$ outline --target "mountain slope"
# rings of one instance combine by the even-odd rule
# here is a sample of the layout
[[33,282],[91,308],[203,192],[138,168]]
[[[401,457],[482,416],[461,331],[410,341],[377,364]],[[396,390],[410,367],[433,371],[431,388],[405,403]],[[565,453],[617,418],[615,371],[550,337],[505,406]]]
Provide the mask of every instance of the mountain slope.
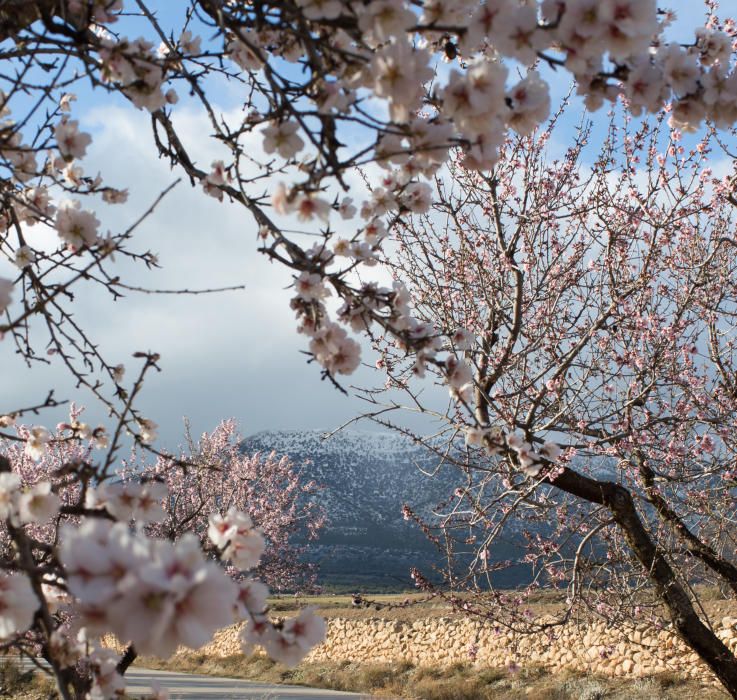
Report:
[[[318,542],[309,545],[310,557],[320,565],[322,584],[359,589],[412,586],[409,569],[416,566],[429,575],[443,561],[437,550],[415,524],[404,520],[401,507],[407,502],[419,515],[428,516],[437,504],[448,498],[460,481],[457,469],[446,466],[435,469],[439,459],[427,449],[398,434],[343,431],[325,440],[320,431],[266,431],[244,439],[243,449],[247,451],[275,451],[289,456],[295,464],[303,466],[305,480],[313,479],[323,487],[318,498],[327,511],[329,522]],[[506,559],[511,552],[499,552]]]

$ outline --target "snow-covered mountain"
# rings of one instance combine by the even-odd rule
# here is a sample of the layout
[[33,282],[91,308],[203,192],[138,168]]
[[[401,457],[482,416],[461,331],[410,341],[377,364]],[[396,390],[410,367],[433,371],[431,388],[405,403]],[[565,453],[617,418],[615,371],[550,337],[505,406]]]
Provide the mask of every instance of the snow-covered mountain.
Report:
[[407,502],[419,515],[427,516],[437,504],[447,499],[461,480],[458,470],[448,465],[437,468],[438,457],[425,448],[398,434],[342,431],[326,439],[321,431],[266,431],[249,437],[242,443],[245,451],[273,451],[287,455],[304,470],[305,480],[313,479],[323,486],[319,496],[330,521],[317,544],[310,544],[311,557],[319,563],[323,582],[332,585],[367,589],[385,586],[411,586],[409,571],[413,565],[430,574],[440,560],[436,549],[415,524],[404,520],[401,507]]
[[422,473],[433,469],[438,460],[429,451],[398,434],[342,431],[325,440],[321,431],[270,431],[257,434],[244,440],[244,449],[268,451],[272,449],[289,456],[296,465],[301,465],[306,476],[325,486],[320,496],[335,529],[349,530],[357,527],[376,524],[396,526],[403,521],[401,507],[404,502],[426,509],[448,494],[456,475],[450,468],[441,469],[435,476]]

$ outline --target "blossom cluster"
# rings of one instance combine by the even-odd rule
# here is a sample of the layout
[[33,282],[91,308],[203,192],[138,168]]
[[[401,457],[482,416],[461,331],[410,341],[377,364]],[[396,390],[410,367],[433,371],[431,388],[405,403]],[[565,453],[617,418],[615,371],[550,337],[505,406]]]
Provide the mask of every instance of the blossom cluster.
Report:
[[115,483],[105,482],[96,489],[90,489],[87,493],[86,503],[88,507],[102,507],[116,519],[122,522],[128,522],[133,520],[142,525],[161,521],[165,513],[162,502],[168,495],[168,490],[164,484],[156,481],[147,481],[143,482],[130,481]]
[[[494,166],[509,128],[527,136],[549,116],[549,87],[539,66],[545,63],[570,70],[590,110],[621,97],[633,114],[658,111],[669,105],[673,127],[695,129],[707,118],[722,126],[735,123],[735,74],[732,57],[732,23],[719,27],[715,19],[696,31],[692,46],[665,40],[670,15],[659,16],[655,3],[630,0],[546,0],[540,3],[499,0],[419,3],[419,12],[403,2],[314,2],[306,0],[297,4],[316,34],[338,21],[355,21],[360,38],[331,28],[331,47],[319,45],[324,56],[330,56],[334,77],[307,96],[324,112],[338,120],[353,113],[366,92],[386,103],[391,128],[377,128],[373,159],[388,172],[378,182],[370,183],[371,197],[346,218],[360,214],[359,232],[352,238],[340,238],[299,261],[293,304],[300,320],[300,331],[311,336],[310,352],[330,374],[348,374],[359,365],[359,348],[350,344],[326,312],[321,300],[329,294],[325,282],[341,279],[345,270],[376,264],[384,234],[374,238],[372,231],[385,231],[402,213],[426,213],[433,202],[425,178],[431,177],[446,160],[453,144],[462,147],[464,167],[484,171]],[[436,357],[428,339],[442,334],[442,329],[424,329],[418,340],[405,330],[408,324],[424,325],[396,312],[388,299],[354,292],[349,300],[340,289],[345,304],[338,318],[359,333],[378,321],[418,355],[418,374]],[[247,71],[260,71],[274,52],[290,61],[296,60],[300,40],[274,24],[269,30],[244,32],[227,44],[234,62]],[[301,222],[328,222],[333,211],[344,215],[343,204],[331,204],[311,181],[309,187],[278,185],[271,202],[279,215],[295,214]],[[293,114],[272,121],[262,130],[264,151],[289,161],[301,155],[309,132],[302,121]],[[467,367],[451,357],[444,361],[452,395],[466,400],[472,387]],[[516,61],[527,69],[516,82],[510,83],[510,61]],[[436,70],[438,52],[455,65],[446,75]],[[350,47],[351,61],[341,62],[341,53]],[[332,269],[341,258],[348,258],[341,271]]]
[[513,457],[513,465],[528,477],[535,477],[539,475],[546,464],[554,463],[561,457],[562,451],[559,445],[553,442],[546,441],[537,452],[530,443],[517,433],[505,435],[502,429],[498,427],[483,428],[471,427],[464,430],[466,445],[483,449],[487,455],[501,455],[505,452]]
[[222,550],[224,556],[240,569],[247,570],[256,567],[265,549],[265,541],[260,531],[254,527],[251,518],[246,514],[234,508],[230,508],[224,517],[218,513],[213,513],[209,520],[208,536],[215,546]]
[[0,575],[0,603],[2,607],[3,613],[0,617],[0,639],[7,639],[18,633],[22,633],[30,627],[35,613],[41,604],[33,591],[30,581],[24,573],[12,573]]
[[0,476],[0,519],[8,520],[16,526],[23,524],[47,522],[56,515],[59,509],[60,501],[58,497],[52,490],[52,484],[48,481],[41,481],[22,490],[20,476],[12,472],[2,472]]
[[141,653],[168,656],[180,645],[197,648],[208,642],[215,630],[232,622],[237,589],[235,584],[220,567],[204,558],[198,540],[194,536],[184,537],[175,543],[164,540],[153,540],[121,523],[113,523],[103,519],[89,518],[78,527],[66,524],[60,532],[59,558],[66,575],[67,588],[76,601],[75,609],[79,625],[85,627],[89,635],[102,635],[112,631],[119,639],[132,642]]
[[[89,700],[119,697],[126,685],[119,669],[120,654],[101,645],[103,637],[111,634],[137,652],[166,657],[182,645],[197,649],[208,642],[217,628],[245,621],[243,645],[247,651],[255,644],[262,644],[275,659],[294,666],[325,636],[324,623],[307,609],[295,619],[275,623],[269,618],[267,586],[258,579],[245,577],[243,573],[258,568],[267,549],[267,539],[248,514],[232,506],[223,514],[216,512],[209,514],[209,535],[215,549],[206,545],[199,532],[165,530],[167,537],[156,536],[169,514],[172,498],[163,477],[167,470],[147,475],[134,470],[106,477],[88,461],[101,436],[80,418],[82,411],[73,406],[69,420],[60,424],[55,435],[40,427],[17,426],[18,441],[4,444],[0,482],[0,540],[24,553],[22,560],[14,556],[0,580],[0,640],[11,645],[23,636],[46,649],[45,656],[57,668],[89,673]],[[196,505],[184,520],[193,528],[198,523]],[[283,489],[292,487],[282,468],[278,478]],[[0,427],[10,427],[14,420],[3,416]],[[185,498],[185,487],[175,500]]]

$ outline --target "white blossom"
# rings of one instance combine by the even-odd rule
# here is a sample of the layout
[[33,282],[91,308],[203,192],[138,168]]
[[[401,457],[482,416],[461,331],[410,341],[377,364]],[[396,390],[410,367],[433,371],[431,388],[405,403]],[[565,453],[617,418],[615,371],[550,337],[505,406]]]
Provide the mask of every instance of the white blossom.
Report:
[[51,490],[51,483],[48,481],[41,481],[33,486],[18,497],[18,512],[19,518],[22,523],[41,523],[46,522],[56,515],[59,511],[60,501],[59,497]]
[[151,420],[146,418],[140,418],[138,421],[139,433],[139,437],[142,443],[149,444],[155,441],[158,436],[157,429],[158,431],[158,424]]
[[507,95],[511,105],[511,113],[508,119],[510,126],[522,135],[528,134],[548,117],[550,109],[550,100],[548,84],[542,80],[536,71],[530,71],[525,78],[516,84]]
[[58,148],[63,157],[67,159],[81,158],[85,155],[87,147],[92,141],[90,134],[78,131],[79,122],[75,120],[70,120],[64,116],[55,129],[54,134]]
[[214,632],[233,621],[233,611],[238,595],[237,586],[219,566],[203,558],[198,539],[189,533],[174,544],[163,539],[150,542],[148,558],[133,576],[121,580],[118,594],[110,603],[111,626],[118,637],[131,640],[139,651],[164,657],[171,655],[180,645],[196,649],[210,641]]
[[404,37],[396,40],[377,50],[367,71],[371,79],[371,86],[375,94],[388,100],[392,119],[396,121],[406,121],[412,112],[420,106],[424,91],[423,85],[434,76],[429,66],[429,54],[426,50],[414,48]]
[[121,696],[125,690],[125,682],[122,675],[118,672],[117,667],[119,659],[117,653],[114,649],[100,648],[90,654],[89,661],[93,677],[93,685],[87,696],[88,700],[109,700]]
[[61,202],[57,213],[55,225],[60,238],[73,250],[78,250],[86,246],[91,246],[98,242],[98,232],[99,222],[93,212],[81,209],[81,203],[77,200],[66,200]]
[[336,324],[331,322],[325,322],[311,333],[312,337],[309,347],[310,351],[321,365],[330,372],[336,374],[350,374],[360,365],[360,346],[353,339],[349,338],[345,330],[341,328]]
[[665,78],[674,92],[681,96],[685,96],[695,92],[698,87],[700,72],[697,58],[677,44],[669,44],[658,49],[657,59],[662,64]]
[[304,142],[297,132],[299,131],[299,123],[290,121],[281,121],[264,128],[262,132],[264,136],[263,149],[268,154],[276,152],[282,157],[286,159],[293,158],[304,146]]
[[357,210],[353,203],[353,199],[350,197],[345,197],[341,202],[338,208],[339,213],[342,219],[349,220],[353,218],[356,214]]
[[106,621],[105,626],[119,638],[132,641],[142,653],[168,656],[180,645],[198,648],[210,640],[215,630],[231,622],[238,597],[238,588],[221,567],[204,559],[198,539],[192,534],[185,535],[176,543],[148,538],[140,532],[131,531],[126,524],[88,519],[77,528],[67,525],[62,528],[58,555],[65,569],[68,590],[78,601],[78,614],[89,620],[101,615]]
[[268,590],[267,586],[260,581],[253,579],[246,579],[238,583],[239,590],[236,605],[236,610],[237,616],[241,619],[247,619],[249,615],[263,613],[267,606]]
[[432,203],[432,191],[430,186],[425,182],[414,182],[407,186],[403,193],[402,202],[412,213],[425,213],[429,210]]
[[5,520],[15,514],[16,510],[16,500],[19,492],[21,480],[19,476],[12,472],[2,472],[0,475],[0,519]]
[[457,328],[451,337],[451,341],[457,350],[467,350],[473,347],[476,339],[475,335],[466,329],[464,328]]
[[116,384],[120,384],[124,378],[125,372],[125,366],[122,364],[118,364],[112,368],[112,378]]
[[295,280],[294,286],[298,297],[306,301],[315,301],[320,300],[330,295],[330,290],[324,285],[322,277],[318,274],[304,271]]
[[302,10],[307,19],[316,20],[324,19],[329,20],[335,19],[340,15],[343,6],[341,0],[296,0],[297,4]]
[[299,220],[303,222],[311,221],[315,217],[327,222],[331,209],[329,203],[323,199],[311,193],[307,193],[298,196],[293,205]]
[[242,570],[248,570],[257,567],[266,545],[263,535],[259,529],[255,528],[249,516],[241,511],[231,507],[224,517],[217,513],[212,513],[209,520],[208,535],[211,541],[218,547],[223,549],[223,556],[231,561],[234,565]]
[[47,429],[41,426],[33,426],[28,432],[28,436],[26,439],[24,451],[27,456],[36,461],[40,460],[46,452],[47,446],[52,436]]
[[313,647],[324,641],[326,634],[326,626],[324,620],[316,615],[313,609],[309,607],[302,610],[297,616],[287,619],[284,623],[282,630],[265,641],[264,645],[271,658],[291,668],[297,665],[309,652]]
[[165,512],[161,502],[168,496],[167,487],[162,483],[153,481],[142,483],[131,482],[114,484],[102,484],[95,493],[96,504],[104,506],[108,512],[120,521],[126,521],[134,520],[141,524],[147,524],[164,520]]
[[532,64],[537,58],[537,53],[547,47],[547,39],[544,32],[538,28],[537,15],[537,7],[528,4],[505,9],[500,12],[495,21],[494,46],[502,54],[516,59],[526,65]]
[[32,248],[26,245],[23,245],[18,248],[15,253],[14,260],[15,265],[20,269],[24,269],[30,266],[36,260],[36,256]]
[[0,575],[0,639],[7,639],[15,634],[23,632],[31,626],[35,612],[39,607],[39,602],[26,575],[22,573],[12,573]]
[[700,59],[703,64],[711,66],[717,63],[728,66],[732,50],[732,40],[729,35],[722,31],[702,27],[696,30],[696,44],[700,52]]
[[407,7],[403,1],[391,0],[376,0],[361,6],[359,17],[359,27],[369,40],[378,43],[386,41],[393,37],[400,36],[407,30],[416,23],[417,19],[413,12]]
[[255,32],[248,29],[244,29],[239,32],[249,44],[246,44],[238,38],[233,38],[226,47],[226,52],[232,60],[244,70],[253,71],[259,70],[263,65],[263,61],[259,53],[259,41]]
[[192,55],[198,55],[201,51],[201,38],[193,35],[191,31],[186,30],[181,33],[179,40],[179,48],[182,53]]

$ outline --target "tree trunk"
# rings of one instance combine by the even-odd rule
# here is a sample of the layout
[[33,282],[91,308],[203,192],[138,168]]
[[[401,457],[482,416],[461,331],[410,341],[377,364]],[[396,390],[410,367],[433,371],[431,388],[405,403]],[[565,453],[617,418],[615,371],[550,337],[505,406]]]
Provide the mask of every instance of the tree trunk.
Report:
[[658,492],[655,486],[654,474],[642,456],[638,455],[637,460],[638,469],[643,482],[646,498],[654,507],[660,517],[683,542],[691,556],[697,558],[721,577],[729,586],[732,591],[733,596],[737,597],[737,568],[730,562],[719,555],[717,551],[698,538]]
[[129,644],[117,665],[116,670],[123,676],[127,670],[137,657],[138,654],[133,644]]
[[631,493],[619,484],[591,479],[564,467],[562,474],[548,482],[564,491],[584,500],[604,506],[609,509],[615,521],[622,530],[630,547],[654,584],[659,596],[666,606],[675,629],[684,642],[692,648],[714,673],[731,696],[737,700],[737,659],[720,639],[699,618],[688,595],[678,580],[668,561],[657,548],[639,517]]

